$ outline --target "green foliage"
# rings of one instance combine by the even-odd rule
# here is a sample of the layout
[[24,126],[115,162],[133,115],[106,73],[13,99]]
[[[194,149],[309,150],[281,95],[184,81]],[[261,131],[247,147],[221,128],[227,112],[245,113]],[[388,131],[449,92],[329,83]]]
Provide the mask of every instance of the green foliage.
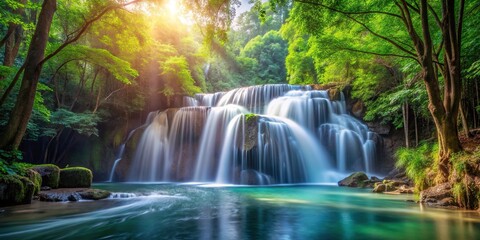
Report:
[[381,120],[384,123],[392,123],[397,128],[403,127],[402,110],[403,103],[409,103],[410,106],[424,117],[428,117],[429,115],[427,105],[428,101],[428,97],[425,89],[418,84],[406,89],[403,85],[382,93],[379,97],[372,100],[367,99],[368,110],[364,118],[367,121]]
[[130,63],[113,55],[113,54],[108,51],[104,49],[93,48],[88,46],[80,45],[70,45],[62,50],[60,54],[55,57],[56,62],[61,65],[70,61],[78,61],[82,60],[87,61],[92,64],[103,68],[113,75],[116,79],[125,84],[131,84],[134,78],[138,77],[138,73],[135,69],[131,68]]
[[81,188],[85,187],[86,188],[90,187],[92,182],[93,176],[92,172],[89,169],[81,167],[68,167],[70,168],[65,168],[60,170],[60,174],[59,187],[62,188]]
[[432,168],[438,157],[438,145],[429,143],[422,143],[419,147],[415,148],[402,148],[398,149],[395,155],[397,160],[396,167],[403,168],[405,169],[407,176],[413,180],[415,184],[415,190],[419,192],[427,188],[433,184],[433,179],[430,178],[430,171],[436,171],[436,169]]
[[82,113],[75,113],[63,108],[59,108],[54,112],[52,114],[50,122],[55,125],[59,125],[65,128],[69,128],[81,134],[89,136],[91,135],[98,136],[98,132],[97,125],[101,120],[100,115],[88,112]]
[[285,62],[285,58],[287,54],[287,43],[285,42],[277,31],[272,30],[262,36],[258,36],[249,41],[241,51],[239,61],[244,70],[248,73],[254,73],[252,74],[245,74],[245,77],[251,78],[255,75],[255,79],[251,82],[254,84],[262,84],[285,83],[286,75]]
[[14,163],[18,161],[22,160],[23,156],[22,157],[22,152],[18,150],[6,150],[0,149],[0,161],[7,163]]
[[480,150],[476,149],[473,153],[465,152],[460,152],[452,155],[451,159],[452,169],[453,170],[450,177],[450,180],[453,184],[452,189],[452,193],[458,205],[470,209],[477,209],[480,205],[480,188],[475,184],[475,179],[478,174],[478,166],[480,166]]
[[195,82],[191,74],[187,60],[184,56],[173,56],[160,63],[160,67],[162,71],[161,74],[164,80],[164,86],[162,91],[165,96],[182,95],[192,95],[195,93],[201,92],[199,86],[195,86]]

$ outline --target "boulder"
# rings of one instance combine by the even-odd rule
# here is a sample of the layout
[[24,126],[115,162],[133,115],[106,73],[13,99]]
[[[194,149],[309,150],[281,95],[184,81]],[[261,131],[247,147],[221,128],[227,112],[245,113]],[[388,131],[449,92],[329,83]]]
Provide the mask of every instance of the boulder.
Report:
[[49,191],[43,192],[45,191],[40,192],[38,196],[40,201],[53,202],[60,202],[73,201],[77,201],[81,199],[80,195],[77,192],[73,191],[68,191],[64,190],[62,191],[52,190],[54,191]]
[[385,184],[381,183],[379,184],[375,184],[375,186],[373,190],[372,191],[372,192],[377,193],[382,193],[386,191],[387,191],[387,186]]
[[374,188],[377,183],[382,181],[380,179],[374,176],[373,175],[370,179],[366,180],[363,181],[363,184],[361,184],[362,187],[367,188]]
[[27,178],[16,175],[0,175],[0,206],[4,206],[22,204],[26,204],[30,203],[33,196],[34,188],[34,183]]
[[108,198],[112,193],[105,190],[96,189],[74,188],[60,188],[62,189],[57,189],[49,191],[44,191],[40,192],[39,197],[39,201],[56,202],[76,201],[83,200],[98,200]]
[[434,207],[457,207],[457,205],[453,199],[454,199],[454,197],[452,191],[452,187],[451,183],[447,182],[446,183],[440,184],[429,188],[425,190],[420,193],[420,202],[429,206]]
[[111,192],[105,190],[95,189],[88,189],[77,193],[81,196],[82,199],[89,200],[98,200],[108,198],[111,194]]
[[91,170],[81,167],[72,167],[68,168],[62,169],[60,171],[59,188],[87,188],[91,186],[93,177]]
[[32,168],[32,169],[40,174],[42,178],[42,186],[47,186],[53,188],[58,188],[59,179],[60,171],[59,167],[53,164],[44,164],[42,165],[37,165],[33,167]]
[[34,185],[34,190],[33,194],[37,196],[40,191],[42,186],[42,178],[40,174],[32,169],[27,169],[26,172],[26,176]]
[[[252,149],[258,145],[258,127],[259,115],[253,114],[247,114],[243,116],[245,120],[243,125],[241,125],[238,129],[238,133],[236,134],[237,138],[236,143],[239,144],[244,144],[241,146],[236,146],[239,148],[244,151],[248,151]],[[240,138],[244,137],[244,139]],[[243,133],[245,134],[240,134]]]
[[366,109],[365,108],[363,101],[359,100],[354,103],[353,103],[351,111],[354,116],[360,119],[363,119],[363,117],[365,114]]
[[330,99],[332,101],[340,101],[341,99],[341,91],[337,88],[330,88],[332,89],[328,89],[329,100]]
[[354,173],[342,180],[338,182],[339,187],[340,186],[355,187],[363,187],[364,185],[364,181],[369,180],[368,176],[363,172],[356,172]]

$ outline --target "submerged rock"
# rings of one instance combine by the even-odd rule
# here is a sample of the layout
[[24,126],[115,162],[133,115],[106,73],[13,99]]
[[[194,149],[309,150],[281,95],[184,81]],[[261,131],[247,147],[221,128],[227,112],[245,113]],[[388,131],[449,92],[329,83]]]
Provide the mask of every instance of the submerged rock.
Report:
[[342,180],[338,182],[339,187],[340,186],[355,187],[362,187],[366,184],[363,182],[369,180],[368,176],[363,172],[356,172],[354,173]]

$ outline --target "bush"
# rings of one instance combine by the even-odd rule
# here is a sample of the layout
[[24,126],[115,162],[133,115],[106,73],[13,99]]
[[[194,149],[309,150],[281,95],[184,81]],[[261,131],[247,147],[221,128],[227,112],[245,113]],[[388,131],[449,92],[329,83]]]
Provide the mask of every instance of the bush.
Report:
[[69,168],[61,169],[60,172],[60,176],[59,187],[64,188],[77,188],[86,187],[86,188],[90,187],[92,182],[93,176],[92,172],[89,169],[81,167],[71,167]]
[[465,152],[461,152],[453,155],[451,159],[452,167],[453,171],[450,177],[450,181],[453,183],[452,192],[456,202],[460,206],[469,209],[478,209],[480,205],[480,189],[475,178],[480,175],[480,151],[476,150],[475,152],[471,153]]
[[438,154],[438,145],[436,144],[422,143],[419,147],[415,148],[402,148],[398,149],[395,155],[397,159],[396,166],[400,168],[404,168],[406,172],[407,176],[413,180],[415,184],[415,190],[418,192],[423,190],[433,185],[433,179],[429,177],[429,172],[434,172],[437,170],[432,167],[437,158]]
[[21,162],[9,162],[0,158],[0,174],[7,175],[18,175],[25,176],[26,173],[28,168],[29,168],[33,165],[32,164]]
[[59,167],[53,164],[45,164],[41,165],[36,165],[32,167],[32,169],[40,174],[42,178],[42,186],[47,186],[53,188],[58,188],[59,179],[60,171]]

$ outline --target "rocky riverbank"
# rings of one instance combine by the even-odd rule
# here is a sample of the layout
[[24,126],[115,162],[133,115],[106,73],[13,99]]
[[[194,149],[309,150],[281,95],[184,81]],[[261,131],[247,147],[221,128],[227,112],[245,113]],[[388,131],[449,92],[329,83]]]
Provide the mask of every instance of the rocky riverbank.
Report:
[[0,206],[6,206],[22,204],[30,204],[34,198],[43,201],[48,201],[53,202],[64,201],[97,200],[109,197],[111,193],[107,191],[90,188],[93,177],[91,170],[81,167],[72,167],[61,169],[57,166],[52,164],[46,164],[42,165],[37,165],[19,170],[17,174],[0,175]]

